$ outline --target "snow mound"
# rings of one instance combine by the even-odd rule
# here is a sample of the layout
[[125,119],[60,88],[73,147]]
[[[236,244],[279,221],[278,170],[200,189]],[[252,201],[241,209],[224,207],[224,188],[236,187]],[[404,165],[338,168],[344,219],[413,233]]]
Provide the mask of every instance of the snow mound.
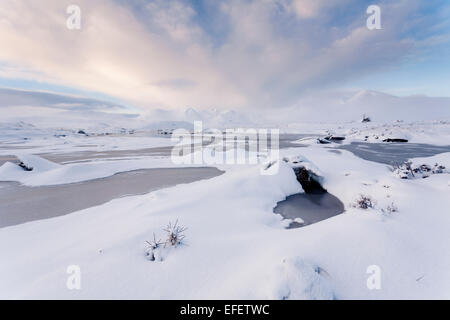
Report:
[[450,167],[450,152],[446,152],[446,153],[437,154],[437,155],[430,157],[425,157],[415,158],[411,159],[411,162],[416,165],[423,164],[429,165],[433,165],[437,163],[441,164],[447,167]]
[[[24,184],[29,184],[26,182],[37,177],[41,177],[49,173],[55,172],[60,170],[64,167],[35,155],[25,154],[17,155],[17,157],[21,162],[21,166],[10,162],[7,162],[0,166],[0,181],[16,181],[20,182]],[[25,171],[25,168],[30,169]]]
[[294,156],[287,156],[283,158],[283,161],[293,168],[304,168],[309,171],[310,171],[319,177],[323,177],[323,174],[317,166],[308,159],[305,157],[301,155],[296,155]]
[[60,168],[62,166],[47,160],[35,155],[27,154],[23,154],[21,155],[17,155],[17,157],[25,166],[29,168],[33,168],[33,171],[38,172],[43,172],[52,170]]
[[415,158],[400,165],[394,168],[393,175],[399,178],[403,179],[426,178],[432,175],[437,174],[446,174],[450,173],[449,169],[450,163],[450,153],[443,153],[432,157],[420,158]]
[[295,300],[331,300],[335,299],[335,295],[331,285],[329,282],[330,278],[327,272],[321,268],[310,263],[298,257],[284,259],[281,265],[280,264],[276,270],[277,276],[273,284],[272,291],[274,295],[272,299]]
[[17,176],[24,173],[24,170],[17,165],[13,163],[9,162],[5,162],[1,167],[0,165],[0,180],[3,181],[15,181]]

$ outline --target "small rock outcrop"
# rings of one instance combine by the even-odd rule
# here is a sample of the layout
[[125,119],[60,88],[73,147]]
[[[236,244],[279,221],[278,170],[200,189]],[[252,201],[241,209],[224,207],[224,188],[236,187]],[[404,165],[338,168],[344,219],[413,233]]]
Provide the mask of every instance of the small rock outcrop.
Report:
[[295,167],[293,169],[298,180],[302,186],[303,190],[307,193],[311,193],[316,194],[326,193],[326,191],[318,181],[319,181],[319,177],[309,170],[304,167]]
[[322,179],[319,172],[321,172],[315,166],[306,159],[300,156],[298,157],[288,158],[284,158],[283,161],[287,163],[293,170],[296,176],[297,180],[302,186],[303,190],[307,193],[318,194],[326,193],[327,191],[322,187],[321,182]]
[[333,142],[336,143],[340,143],[346,139],[344,136],[339,136],[331,135],[331,134],[327,136],[322,138],[318,138],[317,141],[320,144],[329,144]]
[[33,168],[28,166],[23,162],[21,162],[17,165],[23,169],[23,170],[28,171],[28,172],[33,170]]
[[318,138],[317,141],[319,144],[329,144],[332,142],[328,140],[327,140],[324,138]]
[[362,123],[366,123],[371,122],[371,119],[368,115],[367,117],[364,113],[363,118],[361,121]]
[[408,141],[407,139],[397,138],[386,138],[388,139],[384,139],[383,142],[392,142],[403,143],[407,143]]
[[344,141],[346,138],[342,136],[336,136],[330,135],[332,136],[325,137],[325,139],[330,141],[337,142]]

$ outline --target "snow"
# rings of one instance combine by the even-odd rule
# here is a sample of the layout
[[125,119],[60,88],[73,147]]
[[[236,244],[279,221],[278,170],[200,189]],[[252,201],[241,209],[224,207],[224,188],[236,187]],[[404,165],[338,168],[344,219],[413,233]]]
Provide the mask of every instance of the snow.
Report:
[[419,121],[450,120],[450,112],[449,108],[450,102],[450,97],[406,96],[396,96],[382,92],[366,90],[332,91],[328,90],[324,92],[312,92],[309,94],[304,94],[294,105],[284,108],[282,112],[273,112],[273,110],[266,112],[281,123],[289,118],[291,123],[307,122],[314,123],[329,123],[334,122],[343,123],[355,121],[360,122],[364,114],[370,117],[372,121],[380,123],[386,123],[393,122],[398,120],[410,122]]
[[275,272],[276,276],[272,280],[270,291],[269,292],[273,294],[268,298],[275,299],[294,300],[316,299],[327,300],[331,300],[335,298],[332,286],[330,285],[328,277],[321,275],[321,269],[300,258],[296,257],[283,260]]
[[312,124],[303,124],[299,123],[283,131],[286,132],[306,132],[311,134],[311,137],[300,138],[296,143],[306,145],[317,144],[317,135],[324,137],[332,134],[338,136],[343,136],[347,139],[339,143],[348,144],[355,142],[382,143],[384,139],[391,138],[406,139],[410,143],[430,144],[441,146],[446,146],[450,145],[450,121],[410,122],[396,122],[351,123],[330,123],[322,124],[318,123]]
[[61,168],[61,166],[57,164],[50,161],[44,159],[38,156],[29,154],[21,154],[19,155],[18,156],[19,160],[26,166],[36,172],[44,172],[52,170],[56,170]]
[[31,124],[23,122],[15,123],[0,123],[0,155],[7,155],[16,154],[18,149],[23,153],[61,153],[89,151],[132,150],[170,146],[174,144],[169,138],[155,136],[154,132],[137,132],[131,135],[127,133],[121,133],[120,128],[103,128],[97,127],[90,130],[86,130],[89,136],[78,134],[78,129],[70,128],[53,128],[37,127]]
[[58,94],[8,89],[0,89],[0,107],[2,111],[2,122],[9,123],[25,122],[40,128],[60,128],[62,124],[87,129],[92,132],[118,132],[122,129],[147,131],[160,129],[165,130],[180,128],[191,129],[193,121],[203,121],[205,129],[210,128],[281,128],[287,132],[316,133],[318,129],[328,130],[331,126],[338,127],[358,126],[364,114],[374,121],[368,124],[390,124],[398,121],[406,123],[450,121],[450,97],[409,96],[401,97],[370,90],[313,92],[304,95],[295,104],[282,108],[281,112],[272,108],[241,110],[197,109],[189,107],[183,110],[166,110],[162,109],[140,110],[129,108],[110,102]]
[[0,167],[0,181],[16,181],[28,186],[41,186],[56,185],[79,182],[107,177],[117,173],[142,169],[160,168],[183,167],[189,166],[193,167],[196,165],[179,165],[172,162],[169,157],[140,157],[140,159],[96,161],[77,163],[71,163],[63,165],[59,165],[34,155],[26,155],[22,154],[17,157],[24,162],[27,166],[34,168],[32,171],[25,171],[17,165],[7,162]]
[[[435,175],[427,179],[401,180],[393,177],[388,166],[360,159],[349,152],[331,153],[321,146],[282,150],[282,157],[305,157],[321,171],[325,188],[345,203],[346,213],[304,228],[286,230],[280,216],[272,213],[275,203],[302,190],[291,167],[281,160],[278,175],[261,175],[263,165],[230,167],[224,175],[208,180],[177,186],[143,195],[117,199],[103,205],[57,218],[0,229],[0,250],[3,254],[0,269],[0,298],[30,298],[89,299],[93,298],[182,299],[299,299],[386,299],[449,298],[450,274],[450,257],[446,254],[450,240],[450,216],[445,208],[450,207],[448,174]],[[145,255],[145,241],[163,235],[162,227],[178,219],[181,226],[186,226],[186,245],[175,248],[160,262],[149,261]],[[79,265],[81,269],[82,290],[66,289],[67,269],[71,265]],[[369,275],[366,270],[373,265],[379,266],[381,271],[381,290],[369,290],[366,284]],[[351,203],[361,194],[367,194],[376,200],[375,208],[367,210],[352,208]],[[394,202],[400,210],[389,215],[380,210]]]
[[[35,264],[45,263],[45,257],[52,256],[54,241],[61,236],[58,246],[69,246],[75,249],[60,253],[54,260],[56,269],[48,265],[52,271],[35,265],[31,274],[26,275],[22,285],[8,279],[1,278],[3,294],[9,291],[8,297],[28,293],[27,279],[35,278],[45,282],[54,276],[58,277],[57,265],[77,262],[82,266],[92,258],[92,254],[101,260],[93,259],[100,264],[90,266],[85,280],[87,285],[90,275],[96,278],[95,274],[105,267],[102,262],[112,262],[110,272],[101,276],[104,287],[85,291],[88,296],[120,296],[125,297],[129,294],[139,297],[168,297],[174,294],[171,290],[181,278],[183,288],[179,288],[179,294],[184,296],[188,294],[204,295],[212,290],[196,290],[195,283],[205,278],[213,281],[202,281],[204,286],[209,287],[219,280],[213,275],[222,274],[232,276],[234,268],[230,269],[230,258],[240,256],[241,242],[256,230],[246,229],[254,220],[263,222],[256,229],[263,230],[272,225],[278,230],[279,217],[271,213],[273,203],[299,190],[299,186],[291,169],[286,166],[281,166],[279,175],[259,175],[259,168],[249,168],[228,173],[227,177],[217,179],[212,185],[199,183],[179,186],[143,196],[114,200],[95,213],[94,208],[45,222],[31,223],[20,226],[2,229],[0,238],[4,236],[14,236],[10,232],[18,231],[33,232],[17,243],[20,247],[28,241],[38,241],[41,249],[35,258],[27,257]],[[188,246],[180,248],[160,264],[151,263],[145,258],[142,246],[153,232],[157,232],[169,221],[179,217],[182,224],[188,226],[187,239]],[[129,258],[135,275],[143,278],[135,289],[106,292],[126,280],[120,276],[128,267],[115,260],[123,254]],[[19,274],[9,269],[16,259],[23,260],[24,256],[19,254],[13,247],[5,248],[7,256],[6,274]],[[187,269],[171,280],[169,274],[157,276],[158,270],[176,271],[180,263],[185,263]],[[56,280],[47,290],[37,289],[34,294],[52,295],[51,291],[61,287]],[[156,281],[168,281],[168,287],[156,290]],[[242,197],[243,193],[256,189],[258,196]],[[261,249],[253,238],[247,248],[255,247],[258,253]],[[239,210],[229,210],[236,207],[249,208],[245,215]],[[187,276],[186,271],[191,268],[195,277]],[[166,201],[175,195],[179,201]],[[210,211],[211,206],[219,205],[218,210]],[[205,195],[209,196],[207,201],[198,201]],[[237,237],[228,237],[231,229]],[[233,201],[225,200],[232,205],[224,205],[225,197]],[[251,256],[242,258],[246,261],[251,261]],[[117,277],[117,281],[112,281],[111,274]],[[211,239],[208,235],[210,232],[216,233]],[[124,277],[129,279],[130,275],[127,271]],[[98,257],[99,248],[103,253]],[[52,233],[42,238],[46,232]],[[39,231],[41,223],[44,228]],[[83,242],[72,246],[80,240]],[[224,287],[225,291],[233,289]],[[197,264],[203,265],[199,269]]]
[[420,143],[438,145],[450,145],[450,122],[446,121],[437,121],[435,122],[423,122],[403,123],[399,122],[379,124],[363,125],[358,128],[349,129],[346,133],[350,139],[345,142],[358,141],[376,142],[379,143],[388,138],[394,138],[405,139],[412,143]]
[[[15,155],[27,166],[34,169],[30,171],[25,171],[17,165],[7,162],[0,166],[0,181],[15,181],[27,186],[43,186],[56,185],[79,182],[108,177],[117,173],[142,169],[186,167],[197,167],[214,166],[222,170],[227,170],[235,166],[249,166],[248,159],[253,159],[255,164],[259,160],[265,164],[260,170],[266,174],[272,174],[272,171],[277,170],[278,166],[268,169],[264,169],[270,162],[271,157],[275,154],[259,154],[256,152],[250,152],[247,154],[241,150],[230,149],[225,152],[221,152],[215,149],[215,145],[206,146],[201,150],[183,156],[173,157],[171,153],[164,156],[145,156],[123,157],[117,158],[109,157],[104,160],[95,159],[85,162],[77,162],[73,163],[69,161],[63,165],[59,165],[36,155],[28,154],[29,150],[23,150]],[[307,159],[303,159],[305,167],[311,167],[313,164],[308,163]],[[228,163],[224,160],[232,160],[232,163]],[[201,159],[196,163],[194,159]],[[214,156],[212,156],[213,149],[215,152]]]
[[414,158],[411,162],[416,165],[420,165],[425,164],[431,166],[432,166],[437,163],[446,167],[446,168],[450,168],[450,153],[442,153],[431,157],[425,157],[427,158],[422,157],[418,158]]
[[[9,299],[120,299],[450,299],[450,257],[447,252],[450,241],[450,178],[448,172],[432,175],[425,179],[402,180],[392,174],[392,167],[362,159],[345,150],[335,154],[312,138],[298,141],[308,147],[282,149],[277,164],[270,157],[263,163],[248,165],[210,164],[226,171],[222,176],[163,189],[143,195],[123,197],[101,205],[51,219],[36,221],[0,229],[0,298]],[[230,110],[187,110],[180,113],[160,110],[133,116],[119,106],[52,95],[1,92],[13,100],[5,100],[0,127],[0,155],[15,155],[34,170],[26,171],[9,161],[0,166],[0,181],[15,181],[33,187],[80,182],[138,169],[192,166],[191,162],[175,163],[167,156],[140,156],[100,159],[85,162],[57,164],[43,159],[45,153],[66,153],[92,151],[139,150],[173,145],[172,140],[155,136],[156,129],[169,130],[200,120],[205,121],[204,128],[263,127],[282,127],[285,133],[333,134],[346,136],[345,144],[354,141],[380,142],[383,138],[407,138],[409,142],[448,145],[450,140],[449,98],[397,97],[371,91],[349,92],[305,97],[295,105],[278,112],[259,110],[247,114]],[[291,222],[272,212],[276,204],[291,195],[303,192],[291,168],[300,164],[320,176],[324,188],[344,202],[346,213],[297,229],[285,229]],[[149,261],[147,241],[164,236],[163,227],[176,220],[187,229],[185,244],[164,251],[160,261]],[[69,290],[66,285],[68,277],[67,268],[74,265],[81,268],[81,290]],[[450,152],[431,157],[411,159],[415,165],[438,163],[450,168]],[[380,290],[369,290],[367,282],[371,265],[380,268]],[[353,206],[361,196],[371,197],[375,207],[364,210]],[[360,123],[363,112],[371,117],[374,122]],[[76,133],[81,129],[87,132],[88,136]]]
[[449,153],[442,153],[432,157],[424,158],[416,158],[412,160],[395,167],[393,173],[394,176],[404,179],[427,178],[431,175],[437,174],[450,173],[448,166],[450,162],[450,158]]

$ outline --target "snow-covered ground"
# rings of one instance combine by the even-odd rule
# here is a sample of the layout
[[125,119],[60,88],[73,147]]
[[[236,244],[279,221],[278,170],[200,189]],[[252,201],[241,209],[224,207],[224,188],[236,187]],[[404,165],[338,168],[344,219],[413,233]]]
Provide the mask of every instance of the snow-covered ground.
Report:
[[[44,95],[38,104],[52,104],[51,108],[35,106],[26,118],[20,115],[29,108],[20,98],[13,112],[0,122],[0,156],[5,157],[0,166],[0,182],[13,181],[32,187],[72,183],[107,177],[117,173],[140,169],[199,166],[203,164],[174,163],[168,154],[140,154],[137,150],[174,146],[175,142],[158,134],[158,130],[170,130],[187,125],[194,120],[205,120],[205,129],[216,126],[221,129],[233,128],[242,123],[259,128],[281,128],[281,133],[304,133],[312,136],[298,140],[299,145],[280,150],[278,162],[238,165],[212,165],[226,172],[222,175],[209,179],[158,190],[144,195],[122,197],[103,204],[59,217],[0,228],[0,299],[34,298],[83,299],[102,298],[179,299],[385,299],[450,298],[450,258],[448,254],[450,239],[450,175],[450,152],[411,160],[411,166],[446,167],[421,178],[404,179],[389,165],[363,159],[344,149],[317,143],[316,136],[341,135],[347,137],[343,144],[354,142],[378,143],[387,138],[406,139],[410,142],[450,146],[450,125],[445,99],[398,98],[370,92],[329,97],[331,108],[340,116],[339,106],[345,105],[350,108],[332,123],[309,116],[316,121],[302,122],[302,105],[299,114],[279,112],[280,118],[268,123],[262,112],[257,118],[247,117],[235,112],[186,110],[185,114],[172,120],[155,118],[150,114],[143,118],[122,114],[103,114],[103,108],[124,110],[120,107],[98,105],[97,101],[81,101],[95,106],[96,114],[87,114],[72,105],[80,102]],[[303,192],[291,166],[299,161],[319,175],[322,185],[345,205],[345,212],[321,222],[296,229],[285,229],[291,222],[272,212],[274,207],[288,196]],[[184,243],[176,247],[157,248],[157,261],[150,260],[148,241],[166,237],[162,229],[170,222],[186,227]],[[425,117],[418,105],[437,102],[436,111],[443,120],[434,121]],[[71,279],[70,266],[80,267],[81,290],[70,290],[66,283]],[[410,103],[420,111],[418,117],[397,121]],[[402,107],[391,113],[371,108],[381,102],[388,108],[402,100]],[[77,161],[51,162],[44,158],[62,154],[68,158],[77,153]],[[362,110],[375,118],[371,123],[360,123]],[[16,164],[18,158],[33,171],[25,171]],[[95,152],[93,158],[82,158],[90,152]],[[367,109],[357,109],[362,100]],[[110,151],[130,151],[122,155]],[[305,104],[314,104],[314,100],[306,100]]]
[[[108,102],[50,93],[4,89],[0,89],[0,106],[2,113],[0,120],[0,146],[5,143],[25,146],[46,145],[90,145],[92,139],[78,134],[79,129],[94,137],[99,135],[130,136],[134,138],[144,135],[145,138],[159,130],[169,131],[178,128],[192,129],[194,121],[203,121],[203,129],[216,128],[220,129],[237,128],[278,128],[283,133],[344,134],[355,139],[365,139],[376,142],[386,136],[408,137],[412,142],[446,144],[450,136],[450,98],[441,98],[422,96],[414,96],[400,97],[369,90],[326,92],[305,95],[295,105],[276,111],[272,109],[228,110],[187,108],[183,110],[173,110],[153,109],[145,111],[132,109]],[[136,145],[145,144],[145,139],[111,139],[104,140],[98,139],[98,145],[109,143],[105,148],[124,148],[129,144],[136,150]],[[361,123],[364,114],[373,121],[367,123]]]
[[[2,256],[0,267],[0,298],[141,298],[212,298],[311,299],[449,298],[450,274],[450,257],[446,254],[450,240],[450,217],[448,213],[450,180],[449,174],[436,174],[426,179],[402,180],[395,176],[388,166],[360,159],[347,151],[333,153],[319,144],[305,148],[290,148],[281,151],[281,157],[307,159],[323,175],[323,186],[345,204],[346,213],[300,229],[284,229],[289,222],[274,214],[273,209],[277,202],[302,190],[291,168],[281,160],[278,173],[271,175],[261,175],[262,165],[230,166],[224,175],[208,180],[177,186],[143,195],[117,199],[105,204],[61,217],[0,229],[0,249]],[[149,261],[145,241],[164,236],[162,228],[171,220],[187,227],[185,245],[165,250],[162,261]],[[68,277],[67,268],[73,265],[79,266],[81,271],[81,290],[69,290],[66,285]],[[367,285],[370,268],[375,265],[380,269],[380,290],[370,290]],[[370,197],[375,206],[366,210],[353,207],[361,195]],[[450,152],[437,156],[442,165],[450,166]]]
[[18,153],[31,153],[35,154],[44,153],[65,153],[70,152],[93,151],[130,150],[170,146],[174,144],[170,138],[157,136],[154,132],[150,131],[135,133],[129,129],[119,129],[109,128],[105,131],[99,129],[90,131],[86,130],[87,134],[77,133],[82,129],[60,128],[48,128],[36,127],[28,123],[19,122],[17,123],[0,123],[0,155],[8,155]]
[[[358,122],[340,123],[297,123],[290,126],[283,131],[287,133],[300,132],[304,133],[317,134],[323,136],[333,135],[338,136],[343,136],[347,139],[339,143],[348,144],[355,142],[381,143],[386,139],[404,139],[412,143],[430,144],[434,145],[445,146],[450,145],[450,121],[428,121],[396,122],[376,122],[362,123]],[[296,141],[301,144],[317,144],[316,137],[306,137]]]

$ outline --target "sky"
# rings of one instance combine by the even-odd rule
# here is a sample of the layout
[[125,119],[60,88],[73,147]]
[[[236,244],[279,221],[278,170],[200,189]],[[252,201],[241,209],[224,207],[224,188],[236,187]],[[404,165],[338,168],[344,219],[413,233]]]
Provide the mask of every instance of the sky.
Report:
[[[106,100],[135,108],[150,109],[212,108],[227,109],[281,108],[291,106],[308,94],[326,91],[370,89],[402,96],[415,95],[450,97],[450,0],[387,0],[383,1],[349,0],[98,0],[6,0],[0,2],[0,38],[2,42],[0,53],[0,87],[65,93]],[[366,25],[368,5],[377,4],[381,10],[381,30],[369,30]],[[67,7],[74,4],[81,8],[81,27],[78,31],[67,28]]]

